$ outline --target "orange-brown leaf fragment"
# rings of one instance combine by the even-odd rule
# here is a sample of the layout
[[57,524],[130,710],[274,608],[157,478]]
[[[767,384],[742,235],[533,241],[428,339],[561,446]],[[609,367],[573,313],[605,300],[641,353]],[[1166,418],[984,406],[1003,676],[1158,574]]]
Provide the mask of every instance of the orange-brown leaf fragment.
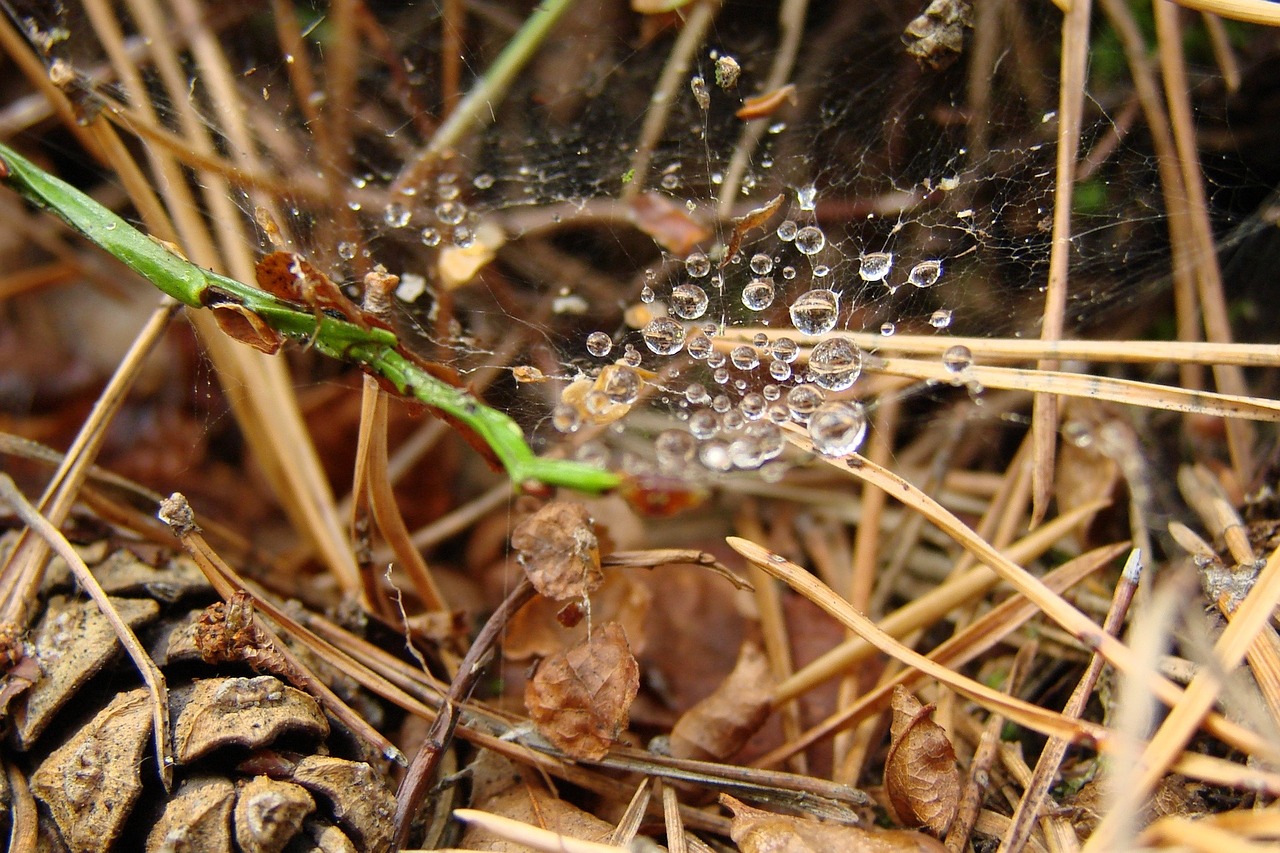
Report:
[[899,822],[909,826],[922,826],[937,835],[944,834],[957,812],[961,786],[961,775],[957,767],[954,749],[945,731],[930,718],[933,706],[922,706],[910,692],[899,686],[895,688],[892,700],[891,743],[885,769],[885,790]]
[[796,103],[796,86],[792,84],[787,84],[770,92],[744,99],[743,105],[736,111],[735,116],[740,119],[747,120],[769,117],[785,103]]
[[816,819],[775,814],[748,806],[729,795],[721,794],[719,802],[734,813],[730,833],[742,853],[827,853],[832,850],[847,853],[942,853],[946,848],[937,840],[918,832],[899,830],[880,831],[852,826],[819,823]]
[[512,547],[518,552],[518,559],[534,587],[545,597],[561,601],[582,599],[603,582],[598,541],[589,513],[582,504],[552,501],[517,526],[511,537]]
[[674,757],[700,760],[723,761],[733,756],[764,723],[771,712],[774,683],[767,660],[760,648],[753,643],[744,643],[733,671],[712,693],[681,716],[674,726],[670,738],[671,753]]
[[240,305],[232,303],[223,303],[212,306],[213,316],[223,333],[234,339],[269,355],[274,355],[282,346],[285,340],[284,336],[271,327],[256,313]]
[[779,194],[766,204],[732,220],[734,227],[723,257],[719,263],[720,268],[725,267],[736,255],[747,232],[763,225],[778,211],[784,200],[784,194]]
[[602,758],[628,724],[630,707],[638,691],[638,666],[629,648],[624,630],[616,623],[605,623],[586,642],[544,661],[526,687],[525,705],[540,734],[572,758],[594,760]]
[[630,203],[633,221],[640,230],[651,237],[663,248],[681,257],[688,255],[697,245],[712,236],[712,231],[703,223],[692,217],[686,208],[657,193],[646,192],[637,195]]

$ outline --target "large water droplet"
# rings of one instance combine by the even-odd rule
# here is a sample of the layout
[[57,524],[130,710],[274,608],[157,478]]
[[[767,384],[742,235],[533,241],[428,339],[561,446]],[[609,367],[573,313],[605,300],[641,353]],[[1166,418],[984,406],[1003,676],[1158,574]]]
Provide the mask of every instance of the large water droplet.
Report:
[[705,440],[714,436],[719,431],[719,421],[715,414],[708,410],[704,409],[692,414],[689,423],[690,434],[697,439]]
[[439,231],[432,227],[427,227],[422,229],[421,234],[421,242],[428,247],[434,247],[439,245],[442,239]]
[[769,371],[771,378],[777,381],[785,381],[791,378],[793,370],[790,364],[786,362],[774,359],[769,363]]
[[742,370],[754,370],[759,364],[759,359],[757,351],[754,347],[743,345],[734,348],[730,354],[730,359],[735,368]]
[[624,365],[608,365],[602,371],[595,384],[613,404],[627,405],[633,403],[638,397],[641,385],[639,376],[634,369]]
[[788,337],[780,337],[773,341],[771,348],[772,355],[777,359],[788,364],[793,362],[797,359],[799,351],[798,344],[792,339]]
[[454,201],[444,201],[437,205],[435,212],[437,218],[441,222],[447,225],[456,225],[462,222],[466,216],[467,210],[464,204]]
[[641,364],[642,360],[641,354],[632,344],[628,343],[624,348],[623,360],[628,366],[637,367]]
[[743,288],[741,300],[745,307],[754,311],[764,310],[772,304],[775,294],[774,284],[770,278],[754,278]]
[[707,294],[700,286],[692,284],[682,284],[672,289],[670,300],[670,308],[679,317],[690,320],[697,319],[703,316],[707,309],[709,302]]
[[685,262],[686,269],[689,274],[696,278],[705,277],[710,272],[711,264],[707,256],[701,252],[694,252],[688,256]]
[[731,470],[733,466],[727,443],[718,439],[704,442],[700,445],[698,455],[701,463],[710,470],[720,472],[726,472]]
[[572,405],[561,403],[554,407],[552,414],[552,423],[555,429],[563,433],[573,433],[581,426],[581,418],[577,409]]
[[860,259],[859,277],[865,281],[881,281],[887,277],[893,266],[894,254],[886,252],[877,252],[863,255]]
[[689,404],[700,405],[709,401],[710,397],[705,387],[700,383],[690,383],[685,389],[684,394]]
[[652,304],[656,297],[655,290],[647,284],[645,284],[640,291],[640,299],[642,303],[648,304]]
[[823,403],[825,396],[821,390],[812,385],[804,384],[793,388],[786,394],[786,404],[792,418],[800,422],[805,422],[816,409]]
[[864,440],[867,429],[867,422],[863,408],[859,404],[840,401],[831,401],[823,404],[811,414],[808,424],[809,435],[817,451],[825,456],[840,457],[855,452]]
[[752,392],[745,395],[739,403],[739,409],[745,417],[750,421],[755,421],[760,419],[763,415],[766,407],[766,403],[762,395],[756,392]]
[[961,345],[956,345],[947,349],[944,353],[942,359],[945,369],[952,374],[960,374],[969,368],[972,364],[973,358],[972,353],[968,347]]
[[860,374],[862,362],[861,351],[851,339],[843,337],[834,337],[822,341],[813,348],[809,360],[809,369],[815,383],[829,391],[841,391],[851,387]]
[[696,440],[686,431],[674,429],[662,431],[655,439],[655,452],[659,463],[667,467],[679,467],[692,460],[696,449]]
[[942,273],[942,265],[940,260],[926,260],[915,265],[908,274],[908,283],[918,288],[927,288],[936,284]]
[[815,289],[800,295],[791,305],[789,311],[793,326],[803,335],[818,335],[826,333],[835,327],[838,314],[838,294],[829,289]]
[[586,347],[588,352],[592,355],[598,357],[603,357],[608,355],[612,348],[612,338],[607,334],[600,331],[596,331],[589,334],[586,339]]
[[690,336],[686,344],[686,348],[689,355],[696,359],[704,359],[709,357],[713,350],[713,343],[711,339],[701,332],[697,332]]
[[937,329],[942,329],[948,327],[952,320],[952,311],[947,309],[940,309],[933,312],[929,319],[930,325]]
[[652,320],[641,332],[646,345],[653,352],[659,355],[670,355],[679,351],[683,345],[685,333],[683,327],[672,319],[663,317]]
[[796,238],[798,227],[794,221],[788,219],[781,222],[778,226],[776,232],[779,239],[785,242],[788,242]]
[[798,231],[795,236],[795,245],[800,252],[807,255],[817,254],[825,245],[825,234],[815,226],[806,226]]
[[759,253],[752,256],[749,266],[753,274],[757,276],[766,276],[772,271],[773,265],[773,260],[768,254]]
[[354,243],[346,241],[337,243],[337,254],[344,260],[352,260],[356,254],[356,247]]
[[896,331],[896,325],[892,322],[885,321],[881,326],[879,331],[881,335],[886,337],[894,335]]

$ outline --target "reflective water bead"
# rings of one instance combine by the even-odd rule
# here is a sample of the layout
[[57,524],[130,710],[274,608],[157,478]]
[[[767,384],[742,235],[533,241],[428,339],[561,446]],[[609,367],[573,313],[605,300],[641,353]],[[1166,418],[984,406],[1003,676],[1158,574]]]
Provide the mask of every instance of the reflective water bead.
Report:
[[592,356],[601,357],[607,356],[611,351],[613,343],[611,337],[607,334],[601,331],[596,331],[589,334],[586,339],[586,346],[587,350]]
[[464,225],[459,225],[454,227],[451,236],[452,243],[459,248],[469,248],[475,243],[475,235],[472,229]]
[[412,212],[409,208],[402,204],[397,202],[393,202],[386,205],[384,209],[384,221],[390,228],[399,228],[406,227],[410,222],[412,218]]
[[752,345],[758,349],[766,349],[769,345],[769,339],[767,334],[763,332],[758,332],[753,335],[752,341]]
[[732,402],[727,394],[717,394],[711,401],[712,409],[716,412],[722,414],[730,410],[732,406]]
[[707,256],[701,252],[694,252],[688,256],[685,262],[686,270],[690,275],[696,278],[705,277],[710,272],[711,264]]
[[473,180],[473,187],[483,190],[491,188],[495,182],[494,175],[483,173],[475,176]]
[[741,300],[745,307],[754,311],[764,310],[772,304],[775,296],[775,289],[772,280],[768,278],[754,278],[743,288]]
[[927,288],[936,284],[942,273],[942,265],[940,260],[926,260],[915,265],[908,274],[908,283],[918,288]]
[[721,351],[713,351],[707,355],[707,365],[713,368],[718,368],[722,367],[726,364],[727,360],[726,354]]
[[709,470],[721,472],[726,472],[732,469],[732,461],[728,451],[728,445],[720,440],[710,440],[700,445],[698,453],[699,461]]
[[729,371],[723,367],[715,369],[712,375],[713,381],[722,385],[728,383],[730,376]]
[[796,232],[794,240],[797,248],[801,253],[808,255],[817,254],[825,245],[825,234],[815,226],[807,226]]
[[956,345],[949,348],[944,352],[942,360],[947,371],[953,374],[959,374],[965,371],[972,365],[973,358],[971,350],[967,347],[962,345]]
[[425,246],[432,247],[438,246],[441,241],[441,235],[437,229],[430,227],[422,228],[420,235],[421,241]]
[[456,225],[462,222],[466,216],[467,210],[464,204],[454,201],[444,201],[437,205],[435,209],[435,213],[438,220],[447,225]]
[[775,401],[781,399],[781,386],[770,382],[761,388],[762,396],[769,402]]
[[715,414],[708,410],[704,409],[696,412],[689,419],[689,430],[693,437],[702,440],[708,439],[714,436],[719,430],[719,422]]
[[797,200],[800,210],[805,211],[815,211],[817,190],[815,185],[810,184],[796,189]]
[[680,185],[680,179],[678,175],[671,173],[662,175],[660,182],[663,188],[669,190],[676,190]]
[[342,241],[337,244],[337,254],[344,260],[352,260],[356,254],[356,247],[354,243],[346,241]]
[[824,334],[835,327],[838,314],[838,294],[829,289],[815,289],[800,295],[791,305],[789,311],[793,326],[802,334],[810,336]]
[[687,351],[690,356],[696,359],[702,359],[707,357],[713,351],[713,344],[710,338],[698,331],[687,339],[686,346]]
[[731,433],[742,429],[746,422],[745,418],[739,410],[731,409],[723,413],[722,418],[722,427],[726,432]]
[[929,319],[930,325],[937,329],[945,328],[949,326],[952,320],[952,311],[947,309],[940,309],[933,312]]
[[783,221],[778,225],[776,233],[779,239],[786,242],[792,241],[796,238],[798,227],[794,221],[788,219]]
[[821,341],[812,349],[809,360],[809,369],[815,383],[830,391],[842,391],[852,386],[861,372],[862,360],[861,351],[851,339],[838,336]]
[[762,395],[757,392],[752,392],[745,395],[739,403],[739,409],[748,420],[757,420],[763,416],[766,407],[766,403]]
[[769,371],[771,378],[777,381],[785,381],[791,378],[793,370],[790,364],[786,362],[774,359],[770,362]]
[[785,280],[793,280],[797,274],[797,269],[793,266],[789,265],[782,268],[781,274]]
[[709,394],[701,383],[690,383],[685,390],[685,396],[689,403],[699,405],[704,403],[710,400]]
[[681,284],[672,289],[670,300],[670,306],[672,311],[681,318],[691,320],[700,318],[706,312],[709,302],[706,292],[699,285],[689,284]]
[[758,442],[743,435],[730,442],[728,450],[732,466],[739,470],[753,470],[759,467],[765,461],[761,452]]
[[768,255],[763,253],[759,253],[752,256],[750,260],[750,268],[753,274],[757,276],[766,276],[772,271],[773,265],[773,259]]
[[780,401],[769,404],[766,412],[766,416],[769,422],[775,424],[780,425],[790,422],[791,418],[790,408],[784,403]]
[[862,280],[870,282],[875,281],[880,281],[886,278],[891,270],[895,256],[888,252],[877,252],[863,255],[860,258],[859,276]]
[[629,404],[634,402],[638,397],[641,385],[640,378],[634,369],[624,365],[608,365],[602,371],[596,385],[613,404]]
[[879,331],[881,335],[886,337],[891,336],[896,333],[896,325],[892,322],[885,321],[881,326]]
[[670,467],[691,461],[696,450],[696,441],[693,436],[683,430],[671,429],[661,432],[655,439],[655,453],[660,464]]
[[566,434],[575,432],[581,426],[581,418],[577,409],[569,404],[561,403],[554,407],[552,414],[552,425],[558,431]]
[[744,345],[736,347],[731,351],[730,358],[733,366],[741,370],[754,370],[759,364],[759,359],[757,351],[754,347]]
[[641,364],[642,358],[640,353],[633,344],[627,344],[624,349],[623,361],[629,366],[633,367],[637,367]]
[[834,457],[842,457],[855,452],[861,445],[867,432],[867,422],[864,410],[859,404],[840,401],[831,401],[823,404],[811,414],[808,424],[808,432],[816,450],[823,455]]
[[780,337],[773,341],[771,348],[772,355],[779,360],[789,364],[793,362],[797,359],[799,352],[798,344],[792,339],[788,337]]
[[640,299],[642,303],[649,304],[653,303],[656,297],[655,290],[647,284],[642,287],[640,294]]
[[765,460],[774,458],[780,454],[785,446],[785,439],[782,432],[776,424],[766,421],[759,421],[746,426],[744,433],[746,437],[756,442]]
[[818,278],[823,278],[830,274],[830,267],[824,264],[819,264],[814,267],[813,271],[813,275]]
[[809,384],[803,384],[793,388],[787,393],[786,400],[787,406],[793,419],[804,423],[814,411],[824,402],[825,396],[821,390]]

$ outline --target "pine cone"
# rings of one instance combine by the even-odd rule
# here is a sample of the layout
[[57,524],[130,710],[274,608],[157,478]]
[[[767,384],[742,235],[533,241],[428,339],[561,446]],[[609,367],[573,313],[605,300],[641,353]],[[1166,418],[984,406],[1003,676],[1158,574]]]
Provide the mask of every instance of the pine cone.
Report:
[[[99,561],[93,571],[123,619],[137,634],[167,678],[174,782],[171,792],[162,786],[152,732],[152,701],[111,628],[94,603],[73,591],[65,566],[56,560],[46,579],[47,596],[23,646],[35,684],[14,699],[0,691],[0,716],[8,729],[1,753],[6,767],[20,771],[39,811],[37,850],[99,852],[128,850],[275,853],[282,851],[384,851],[390,848],[395,794],[384,762],[332,725],[315,699],[269,672],[269,655],[254,657],[254,633],[214,596],[197,567],[183,556],[155,568],[123,549]],[[6,838],[24,813],[24,796],[0,771],[0,831]],[[318,674],[328,682],[342,679],[317,665]],[[351,693],[354,685],[334,683],[335,691]]]

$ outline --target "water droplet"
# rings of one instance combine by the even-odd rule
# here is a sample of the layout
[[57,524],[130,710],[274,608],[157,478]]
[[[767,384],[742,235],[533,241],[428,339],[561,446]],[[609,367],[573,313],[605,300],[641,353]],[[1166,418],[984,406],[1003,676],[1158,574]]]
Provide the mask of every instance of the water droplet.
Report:
[[384,212],[384,221],[389,227],[396,228],[406,227],[410,223],[412,216],[412,211],[404,205],[397,202],[393,202],[386,205]]
[[763,332],[758,332],[753,335],[752,341],[752,345],[758,349],[765,349],[769,347],[770,342],[767,334]]
[[655,299],[655,291],[647,284],[643,286],[639,296],[642,303],[649,304],[653,303]]
[[438,230],[432,227],[427,227],[422,229],[421,234],[421,242],[428,247],[434,247],[439,245],[441,241],[441,236]]
[[678,467],[692,460],[696,449],[696,440],[686,431],[674,429],[662,431],[655,439],[655,452],[659,463],[667,467]]
[[781,399],[781,387],[773,383],[769,383],[762,387],[761,392],[765,399],[771,402]]
[[744,431],[745,436],[757,443],[764,461],[774,458],[782,452],[785,446],[785,439],[783,434],[776,424],[766,421],[761,421],[747,425]]
[[730,376],[729,371],[725,367],[721,367],[714,370],[712,378],[715,383],[723,385],[728,383]]
[[942,265],[940,260],[926,260],[915,265],[908,274],[908,283],[918,288],[927,288],[936,284],[942,273]]
[[793,280],[797,274],[797,269],[793,266],[789,265],[782,268],[782,275],[785,280]]
[[885,321],[880,328],[880,334],[885,337],[892,336],[896,331],[896,325],[892,322]]
[[787,393],[786,404],[792,418],[800,422],[805,422],[814,411],[823,403],[825,396],[821,390],[809,384],[803,384],[793,388]]
[[694,252],[688,256],[685,262],[686,270],[692,277],[698,278],[705,277],[710,272],[711,264],[707,256],[701,252]]
[[929,319],[930,325],[937,329],[942,329],[948,327],[952,320],[952,311],[945,309],[940,309],[933,312]]
[[494,175],[483,173],[475,176],[473,183],[474,187],[481,190],[485,190],[491,188],[495,182]]
[[709,367],[716,368],[723,367],[728,359],[723,351],[713,351],[707,355],[707,363]]
[[973,358],[972,353],[968,347],[961,345],[956,345],[949,348],[944,352],[942,360],[947,371],[953,374],[960,374],[969,368],[972,364]]
[[750,268],[753,274],[757,276],[766,276],[772,271],[773,265],[773,261],[771,257],[766,254],[759,253],[752,256],[750,260]]
[[800,295],[791,305],[789,311],[793,326],[803,335],[818,335],[826,333],[835,327],[838,315],[838,294],[829,289],[815,289]]
[[733,463],[728,451],[728,445],[720,440],[710,440],[700,445],[698,454],[700,462],[709,470],[721,472],[726,472],[732,469]]
[[823,278],[830,274],[830,267],[824,264],[818,264],[813,269],[813,275],[817,278]]
[[791,378],[792,374],[792,369],[791,365],[785,362],[777,360],[770,361],[769,369],[770,377],[777,381],[785,381]]
[[701,383],[691,383],[686,388],[684,393],[686,398],[690,404],[701,405],[709,401],[710,397],[705,388]]
[[447,225],[456,225],[462,222],[466,216],[467,210],[464,204],[454,201],[444,201],[437,205],[435,212],[437,218],[441,222]]
[[690,356],[696,359],[703,359],[708,357],[713,351],[713,343],[710,338],[700,332],[690,336],[686,344],[686,348]]
[[800,210],[805,211],[814,211],[816,206],[816,196],[817,190],[815,185],[811,184],[795,189]]
[[763,310],[769,307],[774,300],[775,292],[772,280],[767,278],[753,278],[743,289],[741,299],[744,306],[749,309],[755,311]]
[[728,433],[732,433],[742,429],[747,421],[740,411],[731,408],[722,414],[722,429]]
[[860,374],[862,363],[862,352],[851,339],[838,336],[821,341],[812,349],[809,360],[809,369],[815,383],[830,391],[841,391],[851,387]]
[[693,437],[702,440],[710,439],[718,432],[719,428],[718,418],[711,411],[703,409],[696,412],[691,416],[689,423],[689,430]]
[[793,241],[796,237],[798,228],[795,222],[789,219],[781,222],[778,226],[776,232],[778,238],[785,242]]
[[831,401],[823,404],[811,414],[808,424],[808,432],[816,450],[823,455],[834,457],[842,457],[855,452],[864,440],[867,429],[867,422],[863,408],[859,404],[840,401]]
[[675,174],[664,174],[660,181],[662,188],[669,190],[676,190],[680,185],[680,178]]
[[792,339],[788,337],[780,337],[773,341],[771,348],[771,352],[774,357],[779,360],[789,364],[793,362],[797,359],[799,351],[798,344]]
[[631,367],[637,367],[642,363],[642,358],[641,354],[635,346],[629,343],[625,345],[623,359],[624,363]]
[[754,347],[743,345],[734,348],[730,354],[730,359],[735,368],[742,370],[754,370],[759,364],[759,359],[757,351]]
[[602,371],[595,384],[610,402],[619,405],[628,405],[635,402],[639,394],[641,384],[639,375],[631,367],[623,365],[608,365]]
[[552,423],[555,429],[562,433],[573,433],[580,427],[581,423],[580,415],[577,409],[569,404],[561,403],[554,408],[552,414]]
[[693,284],[682,284],[672,289],[670,301],[671,310],[681,318],[691,320],[701,318],[706,311],[709,303],[708,295],[700,286]]
[[642,335],[647,346],[651,351],[659,355],[671,355],[679,351],[683,345],[685,333],[683,327],[672,319],[663,317],[652,320],[642,331]]
[[795,243],[798,250],[802,253],[808,255],[817,254],[825,245],[826,240],[823,232],[815,226],[806,226],[795,233]]
[[591,355],[598,357],[603,357],[608,355],[612,348],[613,343],[611,337],[605,333],[600,331],[596,331],[589,334],[586,339],[586,348]]
[[354,243],[346,241],[337,243],[337,252],[340,258],[344,260],[352,260],[356,254],[356,247]]
[[452,232],[452,241],[455,246],[464,249],[469,248],[475,243],[475,235],[472,229],[464,225],[457,225]]
[[894,261],[894,254],[887,252],[868,253],[860,257],[860,264],[859,275],[862,280],[871,282],[884,280],[890,272]]
[[761,393],[753,392],[745,395],[739,403],[739,409],[746,418],[751,421],[759,420],[763,416],[765,409],[766,403]]

